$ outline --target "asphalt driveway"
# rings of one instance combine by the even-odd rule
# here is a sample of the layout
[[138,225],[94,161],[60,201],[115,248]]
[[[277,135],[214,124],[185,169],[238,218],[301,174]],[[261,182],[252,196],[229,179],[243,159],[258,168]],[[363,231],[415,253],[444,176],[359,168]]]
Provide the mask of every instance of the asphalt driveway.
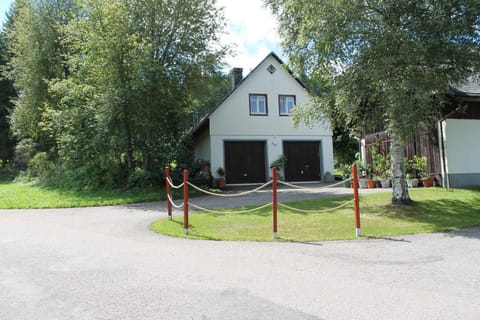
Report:
[[458,232],[397,237],[389,239],[364,239],[353,241],[333,241],[317,243],[273,243],[196,241],[166,237],[149,231],[149,223],[165,216],[165,203],[112,207],[44,210],[0,210],[0,319],[272,319],[480,319],[480,227]]

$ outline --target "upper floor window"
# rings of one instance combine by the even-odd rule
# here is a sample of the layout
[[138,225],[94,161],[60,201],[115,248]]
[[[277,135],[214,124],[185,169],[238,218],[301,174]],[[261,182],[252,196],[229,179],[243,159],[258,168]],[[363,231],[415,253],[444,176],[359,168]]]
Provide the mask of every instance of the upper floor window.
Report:
[[296,97],[293,95],[279,95],[279,114],[282,116],[287,116],[292,115],[294,106],[295,106],[296,102]]
[[249,94],[249,99],[250,115],[267,115],[268,113],[267,100],[267,95],[265,94]]

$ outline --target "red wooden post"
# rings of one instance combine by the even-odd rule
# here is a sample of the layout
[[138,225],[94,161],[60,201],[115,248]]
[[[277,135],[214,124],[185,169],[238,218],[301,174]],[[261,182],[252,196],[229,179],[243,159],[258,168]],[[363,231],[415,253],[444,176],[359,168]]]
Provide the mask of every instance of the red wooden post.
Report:
[[361,237],[360,218],[359,195],[358,192],[358,172],[356,164],[353,164],[352,167],[353,184],[354,192],[354,209],[355,213],[356,229],[356,237]]
[[277,168],[273,166],[272,171],[272,200],[273,204],[272,207],[273,213],[272,211],[273,217],[273,238],[278,238],[277,227],[277,200],[278,202],[277,195]]
[[188,170],[184,170],[183,173],[183,179],[184,187],[183,185],[184,197],[184,233],[187,234],[188,234],[189,219],[188,214]]
[[172,220],[172,204],[170,200],[171,196],[171,188],[169,180],[170,178],[170,168],[168,167],[165,168],[166,185],[167,203],[168,219],[171,220]]

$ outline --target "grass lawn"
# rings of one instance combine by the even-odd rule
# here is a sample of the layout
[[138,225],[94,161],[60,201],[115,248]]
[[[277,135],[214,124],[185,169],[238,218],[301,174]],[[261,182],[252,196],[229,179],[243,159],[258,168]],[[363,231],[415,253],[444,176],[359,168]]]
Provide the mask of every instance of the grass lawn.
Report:
[[0,209],[40,208],[55,208],[78,207],[93,206],[116,205],[152,201],[165,200],[165,192],[163,188],[153,188],[138,190],[131,190],[127,191],[117,190],[83,191],[71,191],[41,187],[32,182],[10,182],[0,181]]
[[[454,230],[467,227],[480,226],[480,189],[447,191],[439,188],[421,188],[410,190],[411,199],[416,203],[411,206],[394,206],[390,204],[391,192],[361,195],[361,221],[362,237],[385,237],[405,234],[424,233]],[[189,235],[183,235],[183,217],[176,217],[171,221],[164,219],[154,222],[151,227],[154,231],[168,235],[196,239],[225,240],[272,241],[272,225],[271,206],[262,210],[246,214],[227,213],[235,210],[225,210],[225,214],[198,213],[190,216]],[[332,212],[322,213],[298,213],[282,208],[278,209],[278,227],[279,241],[313,241],[355,238],[355,227],[353,209],[353,203],[343,208]],[[290,206],[310,210],[318,210],[335,207],[352,198],[349,197],[328,198],[286,203]],[[249,207],[243,207],[235,209],[244,209]]]

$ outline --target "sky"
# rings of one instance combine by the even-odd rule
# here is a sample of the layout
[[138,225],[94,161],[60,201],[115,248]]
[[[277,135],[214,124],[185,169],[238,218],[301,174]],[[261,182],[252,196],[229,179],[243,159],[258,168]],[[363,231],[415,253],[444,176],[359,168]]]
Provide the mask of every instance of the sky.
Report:
[[[282,52],[275,19],[268,9],[264,8],[262,0],[217,0],[218,5],[223,7],[227,25],[227,35],[222,36],[222,43],[231,44],[236,55],[231,57],[226,57],[227,69],[238,67],[243,68],[245,75],[255,67],[268,54],[273,51],[282,57]],[[0,15],[2,25],[5,19],[5,14],[13,0],[0,0]]]

